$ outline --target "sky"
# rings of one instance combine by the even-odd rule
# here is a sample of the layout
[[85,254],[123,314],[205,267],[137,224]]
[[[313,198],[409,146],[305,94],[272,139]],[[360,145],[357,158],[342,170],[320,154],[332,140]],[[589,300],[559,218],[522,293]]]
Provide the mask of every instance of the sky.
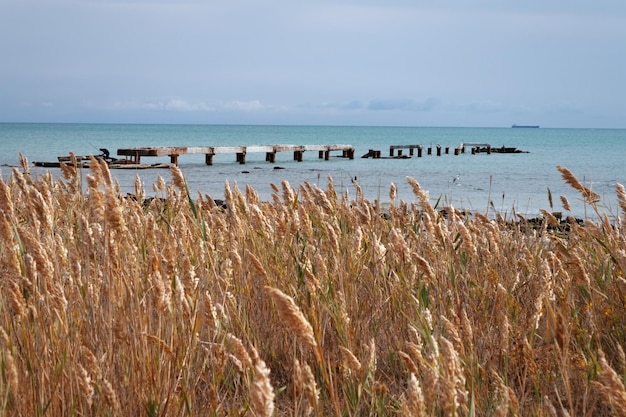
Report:
[[626,128],[626,1],[622,0],[333,0],[0,0],[0,122],[162,123],[235,124],[447,126],[507,127],[513,124],[531,124],[545,127]]

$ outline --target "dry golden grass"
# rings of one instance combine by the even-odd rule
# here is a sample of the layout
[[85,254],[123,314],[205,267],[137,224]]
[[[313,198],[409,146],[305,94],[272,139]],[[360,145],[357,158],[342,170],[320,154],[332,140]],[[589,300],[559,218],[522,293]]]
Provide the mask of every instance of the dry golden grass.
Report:
[[[326,190],[309,184],[275,186],[272,201],[260,201],[255,191],[225,184],[226,209],[207,196],[190,197],[182,171],[174,169],[170,185],[160,178],[153,188],[160,198],[147,199],[140,180],[133,196],[123,196],[105,165],[94,164],[84,184],[77,169],[65,165],[61,179],[31,177],[26,160],[0,188],[0,414],[70,416],[146,415],[251,416],[473,415],[604,416],[626,414],[626,355],[626,253],[624,216],[601,214],[596,194],[559,166],[565,181],[581,195],[600,220],[580,225],[572,221],[566,234],[551,231],[558,219],[546,210],[543,224],[533,229],[478,213],[470,216],[448,209],[443,217],[414,178],[408,180],[415,193],[416,202],[397,201],[393,185],[388,209],[364,199],[356,182],[355,200],[336,193],[330,178]],[[626,211],[624,187],[616,186],[620,210]]]

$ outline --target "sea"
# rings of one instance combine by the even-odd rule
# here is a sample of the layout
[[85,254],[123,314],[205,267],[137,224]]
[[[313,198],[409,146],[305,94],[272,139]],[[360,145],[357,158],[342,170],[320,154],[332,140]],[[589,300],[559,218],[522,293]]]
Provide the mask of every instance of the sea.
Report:
[[[568,168],[581,183],[600,196],[597,206],[600,212],[615,220],[620,215],[615,188],[616,183],[626,184],[626,129],[512,128],[320,126],[123,124],[78,124],[0,123],[0,176],[7,182],[13,169],[20,169],[20,154],[28,160],[31,175],[38,177],[50,171],[54,178],[62,178],[60,168],[43,168],[32,165],[36,161],[57,161],[57,156],[99,154],[104,147],[115,157],[118,148],[169,146],[231,146],[293,144],[350,144],[356,149],[354,159],[340,157],[341,153],[331,153],[330,160],[319,159],[317,152],[305,152],[302,162],[295,161],[291,152],[278,153],[274,163],[266,162],[264,153],[247,153],[245,164],[237,163],[235,154],[217,154],[212,165],[206,165],[204,155],[180,155],[178,162],[192,195],[206,195],[223,200],[226,183],[243,191],[250,185],[263,200],[272,200],[272,183],[280,188],[284,180],[296,189],[305,182],[326,189],[331,177],[337,193],[349,200],[357,198],[357,183],[365,198],[382,205],[418,202],[406,178],[411,176],[428,192],[432,204],[438,207],[452,206],[493,216],[496,212],[509,219],[540,216],[541,209],[583,219],[597,219],[596,211],[582,200],[580,193],[564,182],[556,166]],[[170,182],[171,176],[169,169],[112,169],[112,175],[124,193],[133,193],[137,177],[143,183],[147,196],[161,196],[153,187],[160,177]],[[515,147],[523,153],[471,153],[469,146],[464,153],[455,156],[454,149],[463,143],[489,144],[492,148]],[[423,155],[401,158],[388,158],[391,145],[423,145]],[[169,157],[142,157],[142,164],[169,163]],[[371,150],[379,150],[383,159],[361,158]],[[389,198],[392,183],[398,192],[394,201]],[[569,201],[570,211],[563,209],[561,195]],[[437,156],[436,146],[442,147],[441,156]],[[409,149],[404,149],[403,156],[409,156]]]

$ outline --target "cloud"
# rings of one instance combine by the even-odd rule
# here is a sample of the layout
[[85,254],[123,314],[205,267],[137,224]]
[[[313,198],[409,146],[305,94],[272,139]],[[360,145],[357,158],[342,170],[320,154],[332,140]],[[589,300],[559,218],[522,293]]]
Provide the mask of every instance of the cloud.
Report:
[[185,100],[179,99],[171,99],[165,104],[164,109],[169,110],[189,112],[199,112],[214,111],[215,109],[214,107],[202,102],[196,103],[191,103]]
[[224,109],[242,111],[248,112],[253,111],[258,111],[267,109],[267,107],[262,104],[259,100],[252,100],[250,101],[234,101],[224,104],[223,107]]
[[419,101],[411,99],[378,99],[370,101],[367,106],[367,110],[382,111],[393,111],[397,110],[404,111],[431,111],[438,103],[438,99],[430,98],[424,101]]
[[110,110],[137,110],[160,111],[189,112],[206,112],[215,111],[215,107],[203,102],[193,103],[183,99],[173,98],[175,99],[155,100],[146,100],[138,101],[134,100],[122,101],[118,101],[106,106]]
[[431,111],[439,104],[439,100],[434,98],[429,98],[423,101],[411,99],[374,99],[367,101],[354,100],[345,102],[326,102],[315,105],[305,105],[300,107],[307,108],[334,110],[357,111],[361,110],[374,111],[395,111],[418,112]]
[[194,101],[178,98],[171,98],[169,99],[134,101],[118,101],[108,106],[108,109],[115,110],[138,110],[159,111],[182,112],[216,112],[220,111],[251,112],[258,112],[268,110],[276,110],[280,108],[271,106],[263,104],[260,100],[250,100],[246,101],[240,100],[236,100],[219,103],[209,103],[201,101]]
[[514,110],[519,111],[521,106],[516,106],[517,108],[512,109],[511,106],[504,105],[504,104],[492,101],[474,101],[476,102],[460,103],[452,103],[448,106],[451,111],[474,114],[475,113],[491,113],[504,111],[509,110]]

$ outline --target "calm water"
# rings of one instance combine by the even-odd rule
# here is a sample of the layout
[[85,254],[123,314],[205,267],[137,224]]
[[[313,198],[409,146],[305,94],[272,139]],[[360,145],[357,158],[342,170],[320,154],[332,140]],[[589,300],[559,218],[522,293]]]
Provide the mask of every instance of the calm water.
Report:
[[[388,202],[390,183],[398,187],[398,197],[406,201],[416,201],[405,178],[412,175],[429,193],[432,201],[486,212],[490,201],[501,214],[510,215],[514,212],[529,216],[537,215],[541,208],[550,210],[547,190],[551,189],[554,205],[553,211],[562,211],[559,195],[566,196],[572,206],[572,214],[579,217],[589,217],[591,213],[579,200],[579,193],[564,184],[555,166],[560,165],[568,168],[586,185],[601,196],[603,210],[612,215],[618,213],[615,192],[615,182],[626,184],[624,161],[626,154],[626,129],[542,129],[479,128],[365,127],[274,126],[59,124],[0,124],[0,171],[3,179],[7,179],[13,166],[18,165],[20,152],[30,161],[56,161],[56,157],[73,152],[78,155],[99,153],[98,149],[104,147],[114,156],[118,148],[144,146],[203,146],[273,144],[352,144],[356,149],[355,160],[331,157],[330,161],[319,160],[316,152],[305,153],[303,162],[295,162],[291,153],[279,153],[275,164],[265,162],[265,154],[248,154],[246,165],[235,163],[235,155],[216,155],[213,166],[205,166],[203,155],[184,155],[179,158],[179,165],[186,177],[193,193],[201,192],[216,198],[223,198],[224,183],[236,184],[243,190],[248,183],[265,199],[271,198],[271,183],[278,185],[284,180],[295,186],[305,181],[325,187],[328,175],[332,176],[337,190],[354,197],[355,191],[350,179],[356,179],[368,199]],[[159,175],[169,182],[169,170],[112,170],[124,192],[132,192],[136,175],[141,178],[149,195]],[[433,154],[409,159],[360,159],[369,149],[381,150],[383,156],[389,155],[389,145],[420,144],[433,147]],[[470,154],[454,155],[452,150],[462,142],[490,143],[493,147],[508,146],[528,151],[521,154]],[[450,155],[435,156],[435,145],[450,147]],[[144,163],[169,162],[169,158],[144,158]],[[42,174],[45,169],[32,167],[32,173]],[[60,176],[59,169],[51,169],[53,175]]]

